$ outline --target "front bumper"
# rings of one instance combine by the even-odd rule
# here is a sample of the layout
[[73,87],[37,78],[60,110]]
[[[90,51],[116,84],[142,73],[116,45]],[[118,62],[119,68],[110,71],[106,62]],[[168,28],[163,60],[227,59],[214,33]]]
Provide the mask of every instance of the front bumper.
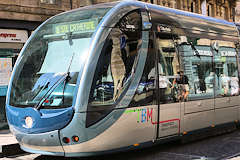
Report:
[[59,137],[59,131],[57,130],[49,132],[36,134],[29,134],[20,132],[15,129],[13,128],[15,127],[10,126],[10,129],[13,134],[14,134],[22,149],[27,152],[40,154],[47,155],[64,156],[64,151],[61,144]]

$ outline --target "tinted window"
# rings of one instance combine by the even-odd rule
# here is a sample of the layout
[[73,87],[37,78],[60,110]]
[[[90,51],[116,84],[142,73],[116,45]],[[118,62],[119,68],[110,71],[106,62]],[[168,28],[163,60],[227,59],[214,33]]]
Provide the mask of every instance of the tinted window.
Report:
[[115,28],[112,28],[110,33],[105,42],[103,49],[99,58],[94,77],[89,98],[89,102],[87,118],[87,126],[93,124],[105,116],[116,106],[122,97],[123,93],[126,92],[130,84],[131,80],[134,75],[136,64],[137,66],[138,50],[141,45],[141,23],[140,14],[138,11],[134,11],[122,18]]
[[178,42],[178,48],[181,55],[181,58],[180,58],[182,66],[182,70],[183,70],[188,79],[188,87],[187,85],[188,92],[188,96],[186,100],[185,98],[185,101],[201,99],[208,98],[210,98],[214,96],[214,87],[216,79],[216,75],[213,68],[213,54],[214,54],[210,45],[210,40],[183,36],[180,36]]

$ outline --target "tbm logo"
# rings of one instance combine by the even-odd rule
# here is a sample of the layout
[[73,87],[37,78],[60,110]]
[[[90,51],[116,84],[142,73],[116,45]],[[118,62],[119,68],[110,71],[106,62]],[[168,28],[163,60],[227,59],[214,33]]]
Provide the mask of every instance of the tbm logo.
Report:
[[148,109],[144,108],[139,110],[138,111],[138,118],[137,122],[140,123],[140,122],[143,123],[148,122],[150,119],[152,124],[152,115],[153,109],[151,108],[146,108]]

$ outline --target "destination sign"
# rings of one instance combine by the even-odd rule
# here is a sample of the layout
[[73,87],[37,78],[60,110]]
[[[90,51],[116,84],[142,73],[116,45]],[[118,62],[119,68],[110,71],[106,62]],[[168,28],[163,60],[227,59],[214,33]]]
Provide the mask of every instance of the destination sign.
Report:
[[96,28],[98,23],[98,19],[88,19],[90,20],[85,20],[77,21],[66,23],[55,24],[54,27],[54,33],[57,34],[61,34],[71,32],[78,32],[82,33],[89,32],[94,32]]

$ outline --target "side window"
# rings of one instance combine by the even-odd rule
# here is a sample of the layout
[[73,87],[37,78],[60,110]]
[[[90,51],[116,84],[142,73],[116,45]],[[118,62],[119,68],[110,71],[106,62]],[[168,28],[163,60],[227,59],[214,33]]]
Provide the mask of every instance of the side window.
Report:
[[188,37],[184,36],[180,36],[178,42],[178,49],[181,55],[180,60],[182,65],[181,67],[184,71],[184,75],[188,76],[189,87],[189,91],[188,100],[195,100],[205,98],[213,98],[214,96],[218,97],[234,95],[239,95],[239,81],[238,76],[236,51],[234,43],[225,41],[213,40],[201,38]]
[[171,33],[167,31],[171,30],[165,26],[157,26],[156,40],[156,44],[158,49],[157,55],[158,53],[158,58],[157,63],[158,69],[159,93],[160,103],[172,103],[176,102],[181,99],[180,98],[180,83],[176,84],[176,83],[178,79],[177,74],[180,69],[178,53],[175,48],[174,39],[175,39]]
[[219,40],[214,42],[218,47],[217,53],[214,59],[216,70],[217,75],[216,94],[217,97],[238,95],[239,93],[239,84],[237,64],[237,53],[235,47],[236,49],[234,42],[220,41]]
[[184,72],[183,74],[187,76],[188,78],[188,86],[185,86],[185,90],[189,90],[186,98],[184,98],[185,101],[194,100],[205,98],[213,98],[214,94],[214,87],[216,78],[217,78],[213,68],[213,52],[211,48],[211,42],[209,39],[191,38],[193,37],[180,36],[178,42],[178,48],[181,55],[180,61],[181,60],[182,68]]
[[141,19],[140,12],[134,11],[123,17],[115,27],[111,29],[110,33],[106,40],[97,64],[89,98],[88,111],[95,111],[93,112],[87,112],[87,127],[95,123],[108,114],[111,110],[118,102],[121,98],[123,93],[128,87],[130,83],[131,79],[134,75],[138,54],[138,50],[141,44]]
[[155,88],[156,83],[155,82],[156,74],[155,59],[156,61],[155,51],[153,45],[153,41],[151,37],[149,41],[148,52],[144,68],[143,73],[141,77],[140,84],[139,82],[138,87],[132,100],[130,104],[130,107],[143,106],[155,104],[156,96],[156,86]]

